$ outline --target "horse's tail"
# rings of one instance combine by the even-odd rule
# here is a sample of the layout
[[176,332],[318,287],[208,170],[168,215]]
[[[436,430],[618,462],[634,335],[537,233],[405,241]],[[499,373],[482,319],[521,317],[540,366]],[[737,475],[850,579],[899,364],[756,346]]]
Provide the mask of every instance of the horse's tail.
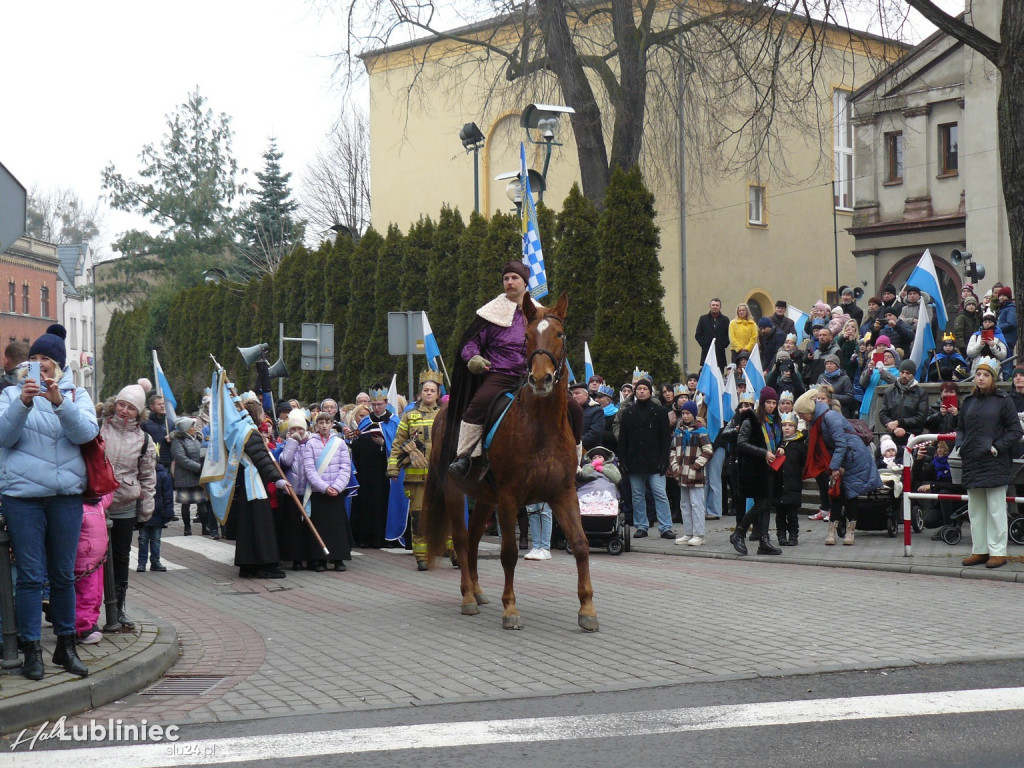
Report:
[[[447,480],[447,466],[444,462],[442,440],[432,440],[429,465],[424,491],[424,498],[419,521],[420,533],[426,540],[429,558],[443,556],[446,552],[449,526],[447,517],[445,487]],[[444,434],[447,418],[447,406],[443,404],[433,422],[433,433],[439,437]]]

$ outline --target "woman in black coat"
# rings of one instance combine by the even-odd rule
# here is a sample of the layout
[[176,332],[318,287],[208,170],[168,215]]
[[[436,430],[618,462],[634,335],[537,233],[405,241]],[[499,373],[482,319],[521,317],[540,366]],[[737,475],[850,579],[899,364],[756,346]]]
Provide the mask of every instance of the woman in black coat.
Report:
[[975,365],[975,384],[973,390],[964,400],[960,409],[956,443],[959,447],[962,466],[962,483],[967,490],[972,540],[972,555],[961,562],[965,567],[985,563],[987,568],[996,568],[1006,564],[1007,524],[1006,491],[1012,475],[1012,454],[1023,433],[1016,408],[1008,394],[996,389],[995,381],[999,370],[999,362],[989,357],[981,357]]
[[740,422],[737,441],[739,472],[740,496],[754,499],[753,506],[746,513],[730,538],[730,542],[740,554],[747,554],[745,539],[747,530],[754,522],[761,541],[756,554],[769,555],[781,555],[781,550],[771,544],[769,522],[772,504],[776,502],[781,489],[777,471],[769,466],[783,453],[781,427],[777,406],[778,396],[774,389],[766,386],[761,391],[756,411],[744,413]]

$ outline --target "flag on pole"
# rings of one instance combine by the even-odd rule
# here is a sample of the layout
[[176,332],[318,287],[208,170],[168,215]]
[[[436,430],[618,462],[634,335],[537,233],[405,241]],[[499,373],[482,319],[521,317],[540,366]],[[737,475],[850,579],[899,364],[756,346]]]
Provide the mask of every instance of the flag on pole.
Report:
[[746,380],[746,387],[747,391],[753,392],[756,400],[760,397],[760,392],[766,386],[764,372],[762,368],[760,357],[759,345],[756,341],[744,370]]
[[176,401],[166,378],[158,360],[158,355],[156,349],[152,350],[154,370],[154,377],[156,389],[156,393],[164,399],[165,407],[165,425],[168,434],[175,429],[176,413]]
[[[448,375],[443,360],[439,346],[431,328],[427,314],[424,311],[423,316],[424,350],[427,364],[430,370],[442,372],[446,380],[448,380]],[[440,394],[443,395],[447,392],[443,383],[440,388]]]
[[[948,317],[944,304],[937,274],[930,251],[926,250],[917,265],[907,278],[907,285],[911,285],[928,294],[934,302],[935,314],[935,323],[940,331],[944,331],[948,324]],[[920,320],[917,326],[920,327]]]
[[723,422],[728,423],[733,417],[737,403],[738,395],[734,367],[730,367],[728,376],[726,377],[722,400]]
[[215,515],[221,524],[226,523],[235,487],[235,481],[240,466],[249,460],[244,455],[244,445],[250,434],[256,427],[246,412],[237,409],[225,371],[221,368],[214,373],[211,389],[211,436],[201,474],[200,483],[205,485]]
[[710,439],[714,441],[724,424],[722,405],[722,397],[725,386],[718,364],[716,349],[716,343],[713,339],[699,376],[697,386],[698,391],[704,394],[704,402],[706,406],[705,418]]
[[576,381],[575,376],[571,368],[568,358],[566,358],[565,363],[568,373],[568,383],[572,383]]
[[594,368],[588,343],[584,342],[585,372],[585,378],[588,384],[594,375]]
[[521,141],[520,149],[521,161],[520,181],[522,190],[522,245],[523,259],[529,270],[528,290],[533,299],[540,299],[548,294],[546,275],[541,243],[537,223],[537,215],[530,185],[524,145]]
[[789,305],[786,312],[786,316],[794,322],[797,339],[798,344],[802,342],[806,335],[804,331],[805,325],[809,319],[809,315],[796,307]]
[[396,415],[401,415],[399,411],[399,405],[397,389],[397,374],[394,374],[388,390],[387,401],[392,412]]
[[923,382],[926,373],[927,367],[935,348],[934,337],[931,320],[931,306],[926,306],[922,303],[914,339],[909,357],[917,366],[916,379]]

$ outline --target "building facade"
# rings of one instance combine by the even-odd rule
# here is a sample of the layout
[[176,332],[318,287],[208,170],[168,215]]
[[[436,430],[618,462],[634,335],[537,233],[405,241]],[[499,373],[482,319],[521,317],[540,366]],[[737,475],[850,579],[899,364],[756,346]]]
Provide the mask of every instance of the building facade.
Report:
[[92,283],[93,263],[93,251],[87,244],[58,246],[59,268],[59,287],[61,295],[61,321],[67,330],[67,362],[73,372],[75,384],[88,390],[95,401],[97,395],[95,371],[97,351],[95,336],[94,300],[84,288]]
[[0,339],[4,348],[10,342],[20,339],[31,342],[44,333],[49,325],[57,321],[59,302],[57,279],[59,264],[56,245],[29,237],[21,237],[6,251],[0,254]]

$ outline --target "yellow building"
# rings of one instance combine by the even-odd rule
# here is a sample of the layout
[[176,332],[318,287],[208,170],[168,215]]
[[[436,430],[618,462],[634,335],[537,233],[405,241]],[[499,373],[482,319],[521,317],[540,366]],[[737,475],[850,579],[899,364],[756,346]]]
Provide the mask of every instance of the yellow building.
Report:
[[[893,41],[836,27],[815,25],[824,54],[813,70],[793,66],[790,84],[809,84],[817,97],[797,106],[804,119],[775,124],[774,144],[747,163],[702,162],[711,156],[695,146],[709,101],[686,97],[685,130],[680,130],[677,105],[649,98],[641,168],[656,199],[667,319],[680,346],[680,366],[691,371],[699,367],[699,349],[692,337],[699,315],[706,313],[709,298],[720,297],[726,314],[733,317],[736,303],[747,302],[755,316],[771,313],[778,298],[806,311],[820,298],[837,304],[837,282],[855,284],[854,240],[847,232],[853,213],[854,146],[847,94],[866,82],[904,50]],[[467,213],[474,208],[473,157],[463,150],[457,134],[465,123],[477,122],[486,141],[479,154],[480,208],[484,213],[513,208],[497,175],[518,169],[519,143],[526,138],[519,122],[522,109],[530,103],[560,104],[562,97],[502,77],[501,61],[472,59],[469,47],[455,42],[433,38],[364,53],[370,89],[372,224],[381,231],[392,221],[405,230],[424,213],[435,217],[444,203]],[[579,175],[577,151],[567,121],[562,121],[550,162],[545,202],[557,210]],[[682,83],[667,55],[659,53],[648,62],[663,82]],[[502,33],[491,22],[460,30],[462,37]],[[539,170],[544,162],[542,146],[528,144],[528,165]],[[603,109],[606,141],[611,141],[611,109]],[[680,184],[680,156],[685,157],[685,184]],[[661,12],[667,17],[674,9],[667,4]],[[700,89],[691,78],[687,88]],[[863,287],[869,296],[876,286]]]

